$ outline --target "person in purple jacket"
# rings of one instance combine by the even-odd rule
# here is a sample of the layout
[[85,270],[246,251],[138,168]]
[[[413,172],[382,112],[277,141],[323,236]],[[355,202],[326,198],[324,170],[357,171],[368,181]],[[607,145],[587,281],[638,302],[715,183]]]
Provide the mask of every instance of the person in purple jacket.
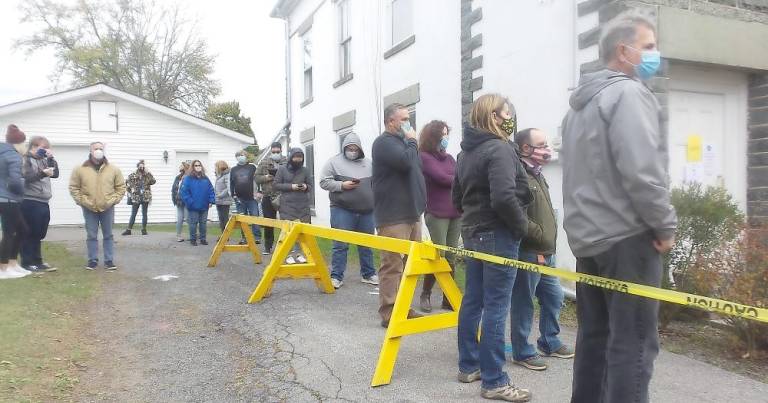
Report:
[[[449,129],[446,123],[442,121],[434,120],[422,128],[419,141],[419,148],[423,173],[425,179],[427,194],[427,206],[425,214],[425,221],[428,228],[431,240],[436,244],[445,245],[454,247],[458,246],[458,241],[461,229],[461,215],[452,204],[451,197],[451,191],[456,169],[456,159],[446,152],[449,140]],[[420,309],[425,312],[432,312],[430,296],[435,283],[435,276],[430,274],[424,277],[422,292],[420,298]],[[455,269],[455,256],[449,253],[445,255],[451,267]],[[442,309],[453,309],[443,294]]]

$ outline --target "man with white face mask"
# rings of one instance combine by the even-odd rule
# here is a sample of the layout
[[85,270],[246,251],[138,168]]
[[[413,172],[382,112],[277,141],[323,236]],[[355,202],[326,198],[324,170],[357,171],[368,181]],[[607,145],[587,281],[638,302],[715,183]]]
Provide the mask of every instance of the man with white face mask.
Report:
[[[548,367],[538,352],[545,356],[568,359],[574,356],[573,349],[559,339],[559,316],[564,296],[558,277],[539,274],[523,270],[518,270],[513,290],[510,313],[511,335],[513,362],[531,370],[544,370]],[[515,135],[515,142],[519,148],[522,163],[526,170],[528,183],[533,199],[527,210],[528,220],[528,231],[521,243],[519,254],[519,260],[542,265],[553,266],[553,260],[556,249],[557,225],[547,182],[541,170],[551,159],[552,153],[547,136],[542,130],[530,128],[522,130]],[[534,310],[533,301],[534,294],[538,300],[540,307],[539,325],[540,335],[536,348],[527,341],[532,327]]]
[[[342,145],[342,152],[330,159],[323,168],[320,183],[321,188],[329,192],[331,207],[331,226],[334,228],[372,234],[375,230],[375,224],[373,215],[374,199],[371,183],[372,169],[372,162],[364,154],[358,134],[350,133],[345,138]],[[340,288],[343,284],[344,273],[347,265],[347,254],[350,244],[334,241],[333,248],[331,278],[334,288]],[[358,246],[358,252],[360,260],[361,282],[378,286],[379,280],[373,265],[373,254],[370,248]]]
[[[274,179],[279,167],[287,164],[287,160],[286,156],[282,155],[282,145],[278,142],[274,142],[271,146],[269,155],[265,156],[259,163],[256,174],[256,182],[260,186],[263,197],[261,205],[262,211],[264,217],[273,219],[277,218],[279,194],[274,188]],[[267,255],[271,253],[274,242],[274,229],[270,227],[264,227],[264,245],[263,254]]]
[[88,262],[84,269],[95,270],[98,264],[98,231],[100,226],[103,238],[104,268],[110,271],[118,270],[114,262],[114,245],[112,227],[114,220],[114,206],[120,202],[124,196],[126,191],[125,180],[122,173],[118,167],[110,163],[105,156],[105,145],[100,142],[95,142],[90,145],[89,158],[72,172],[69,185],[70,193],[76,204],[82,207],[87,235],[87,244]]
[[[248,153],[244,150],[239,150],[235,155],[237,162],[236,166],[232,167],[230,171],[230,194],[234,199],[238,213],[253,216],[260,216],[259,204],[262,196],[258,191],[256,183],[256,166],[252,164],[248,163]],[[261,231],[259,225],[251,225],[253,235],[257,244],[261,244]],[[245,244],[245,237],[243,233],[240,244]]]

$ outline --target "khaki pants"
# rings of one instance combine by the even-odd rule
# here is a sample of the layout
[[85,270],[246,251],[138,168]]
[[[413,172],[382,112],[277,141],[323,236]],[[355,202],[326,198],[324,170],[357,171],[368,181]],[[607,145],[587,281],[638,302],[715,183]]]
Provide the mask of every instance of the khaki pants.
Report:
[[[379,271],[379,286],[380,304],[379,313],[383,320],[389,320],[391,315],[397,294],[407,256],[396,253],[381,251],[381,267]],[[421,241],[421,231],[422,223],[420,221],[413,223],[408,223],[379,227],[377,230],[378,235],[383,236],[408,240]]]

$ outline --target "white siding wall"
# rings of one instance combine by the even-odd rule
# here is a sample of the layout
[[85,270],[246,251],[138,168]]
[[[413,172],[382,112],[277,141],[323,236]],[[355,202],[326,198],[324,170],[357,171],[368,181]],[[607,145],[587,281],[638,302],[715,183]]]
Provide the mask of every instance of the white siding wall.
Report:
[[[149,209],[149,222],[175,222],[175,209],[171,202],[171,188],[178,165],[175,156],[175,152],[207,152],[209,156],[206,168],[210,178],[214,182],[213,163],[217,160],[222,159],[232,164],[235,152],[250,142],[246,136],[240,141],[129,102],[103,95],[90,98],[64,102],[7,116],[0,117],[0,128],[15,122],[30,137],[36,135],[46,136],[51,142],[53,151],[58,147],[79,146],[86,151],[88,143],[99,140],[106,144],[106,155],[110,162],[117,165],[126,177],[135,170],[137,161],[144,158],[147,167],[158,181],[152,188],[153,201]],[[88,100],[108,100],[117,102],[119,129],[117,133],[90,132],[88,124]],[[86,160],[87,153],[75,158],[74,153],[67,153],[69,160],[58,160],[64,169],[70,169]],[[63,212],[57,215],[57,206],[52,204],[52,223],[82,223],[82,216],[74,222],[62,215],[72,215]],[[128,222],[131,208],[124,201],[117,207],[116,222]],[[209,213],[209,219],[217,220],[215,208]],[[166,149],[169,154],[168,164],[163,161],[163,153]],[[68,177],[61,177],[56,181],[69,181]],[[67,202],[75,204],[70,197]]]

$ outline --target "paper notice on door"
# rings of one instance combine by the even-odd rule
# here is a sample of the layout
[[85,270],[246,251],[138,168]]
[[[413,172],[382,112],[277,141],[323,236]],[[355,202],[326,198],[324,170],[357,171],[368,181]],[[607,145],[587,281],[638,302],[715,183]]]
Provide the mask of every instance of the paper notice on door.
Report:
[[702,161],[702,136],[693,134],[688,136],[687,142],[686,159],[688,163],[697,163]]
[[702,163],[703,167],[703,174],[709,179],[713,179],[720,175],[721,173],[719,169],[718,157],[717,152],[714,145],[710,143],[706,143],[703,147]]

